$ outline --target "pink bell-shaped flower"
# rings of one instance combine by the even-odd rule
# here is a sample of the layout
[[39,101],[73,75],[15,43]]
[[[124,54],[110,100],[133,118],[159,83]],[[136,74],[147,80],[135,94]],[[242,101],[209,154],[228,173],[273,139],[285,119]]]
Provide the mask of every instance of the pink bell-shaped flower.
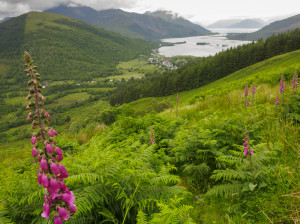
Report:
[[50,144],[46,144],[46,149],[48,153],[53,153],[53,149],[51,145]]
[[41,178],[41,182],[45,189],[46,188],[49,186],[49,180],[47,175],[46,174],[42,174]]
[[38,154],[38,150],[34,147],[32,149],[32,156],[34,157]]
[[68,220],[70,216],[68,212],[65,208],[59,207],[58,208],[58,212],[60,216],[63,220]]
[[75,213],[77,209],[76,205],[74,204],[72,204],[68,206],[68,210],[72,213]]
[[63,154],[63,152],[59,147],[55,147],[55,149],[54,150],[56,154],[61,155]]
[[63,223],[60,217],[58,216],[56,216],[54,220],[54,224],[63,224]]
[[60,190],[60,186],[57,181],[56,179],[51,177],[50,180],[50,187],[52,192],[56,193]]
[[43,171],[47,171],[48,170],[48,166],[47,162],[45,158],[42,158],[40,164],[41,162],[41,168]]
[[75,196],[73,196],[73,192],[71,191],[68,193],[64,193],[61,195],[61,199],[69,205],[72,205],[73,204],[75,200]]
[[51,161],[50,167],[52,171],[55,175],[57,175],[61,172],[60,171],[56,163],[52,162]]
[[50,209],[50,205],[48,203],[44,202],[43,206],[44,204],[43,214],[42,212],[41,216],[47,219],[49,219]]

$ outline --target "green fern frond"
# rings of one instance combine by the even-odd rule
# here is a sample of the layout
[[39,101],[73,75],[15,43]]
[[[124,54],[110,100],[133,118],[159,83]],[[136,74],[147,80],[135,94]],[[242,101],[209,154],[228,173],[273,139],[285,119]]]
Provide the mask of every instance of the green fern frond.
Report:
[[247,172],[239,170],[225,169],[227,170],[215,170],[210,178],[216,181],[221,180],[237,180],[246,181],[251,179],[252,177],[252,176],[251,172]]
[[104,183],[103,182],[103,177],[101,175],[94,173],[80,173],[82,174],[74,175],[70,176],[67,180],[66,178],[66,184],[69,185],[77,185],[77,186],[81,184],[88,185],[88,184],[92,185],[98,182]]
[[226,184],[215,186],[209,190],[208,191],[205,195],[206,196],[210,197],[217,196],[215,197],[224,196],[226,197],[231,195],[240,193],[244,185],[245,184],[239,183],[234,183],[230,184]]
[[139,209],[137,216],[137,224],[148,224],[147,217],[147,215],[140,210]]

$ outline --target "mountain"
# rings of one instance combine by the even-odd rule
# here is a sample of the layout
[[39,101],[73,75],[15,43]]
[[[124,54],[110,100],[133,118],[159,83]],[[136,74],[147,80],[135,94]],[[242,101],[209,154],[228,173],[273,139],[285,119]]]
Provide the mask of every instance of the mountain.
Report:
[[264,38],[264,39],[274,34],[276,34],[291,31],[297,28],[300,28],[300,14],[278,21],[276,21],[270,24],[255,32],[251,33],[232,34],[228,35],[228,38],[232,39],[247,40],[257,40],[260,38]]
[[260,19],[252,19],[248,18],[250,19],[230,19],[220,20],[208,26],[208,28],[248,28],[260,28],[264,26],[264,21]]
[[119,35],[71,18],[57,14],[42,12],[32,12],[13,18],[0,24],[0,76],[2,79],[21,79],[26,77],[22,72],[22,67],[18,66],[22,63],[22,57],[24,50],[29,51],[36,61],[40,66],[39,71],[44,74],[45,79],[52,80],[81,79],[85,80],[110,74],[114,71],[116,64],[120,61],[127,61],[137,57],[141,54],[146,54],[150,53],[152,49],[157,47],[159,44],[137,39],[132,39],[125,37]]
[[211,32],[198,24],[195,24],[186,19],[182,17],[180,17],[176,14],[171,13],[173,12],[167,11],[157,11],[153,12],[147,12],[144,14],[164,19],[166,21],[175,24],[186,27],[199,32],[202,33],[207,34]]
[[4,22],[12,18],[13,17],[6,17],[1,20],[0,19],[0,23]]
[[86,22],[92,25],[99,26],[105,29],[116,32],[129,37],[151,40],[174,37],[181,37],[203,35],[211,34],[210,30],[203,29],[198,25],[193,24],[187,20],[181,19],[176,20],[176,22],[170,22],[160,17],[150,15],[149,13],[144,14],[132,13],[117,9],[113,9],[98,11],[88,7],[74,7],[61,6],[45,11],[63,15]]

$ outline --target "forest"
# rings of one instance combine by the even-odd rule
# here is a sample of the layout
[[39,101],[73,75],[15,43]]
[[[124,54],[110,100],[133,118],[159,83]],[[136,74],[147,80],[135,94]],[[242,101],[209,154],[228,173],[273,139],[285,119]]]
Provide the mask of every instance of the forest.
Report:
[[110,101],[111,105],[118,105],[136,100],[144,97],[163,96],[171,95],[175,93],[200,87],[226,76],[241,69],[277,55],[293,51],[300,48],[300,29],[296,29],[293,31],[272,36],[264,40],[260,39],[258,42],[254,42],[221,52],[214,56],[202,58],[192,64],[190,63],[180,67],[177,71],[170,71],[154,75],[141,80],[137,80],[132,83],[123,85],[118,87],[115,94],[111,96]]

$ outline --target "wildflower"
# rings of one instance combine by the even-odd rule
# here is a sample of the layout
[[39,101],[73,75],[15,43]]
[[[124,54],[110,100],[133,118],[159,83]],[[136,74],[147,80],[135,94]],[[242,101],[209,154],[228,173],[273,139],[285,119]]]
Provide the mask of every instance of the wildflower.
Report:
[[34,157],[38,154],[38,150],[34,147],[32,149],[32,156]]
[[76,205],[74,204],[72,204],[68,206],[68,210],[72,213],[75,213],[77,209]]
[[256,87],[254,83],[252,86],[252,87],[251,91],[252,95],[256,95]]
[[59,155],[56,155],[53,159],[58,162],[62,161],[63,160],[63,156],[58,154]]
[[298,76],[296,71],[295,69],[294,76],[293,74],[291,85],[293,89],[297,89],[298,87]]
[[57,175],[61,172],[60,171],[56,163],[52,162],[51,161],[50,167],[52,171],[55,175]]
[[59,147],[55,147],[55,149],[54,150],[56,154],[61,155],[63,154],[63,152]]
[[53,137],[55,135],[53,131],[50,129],[48,132],[49,136]]
[[152,127],[150,131],[149,140],[150,138],[150,143],[153,145],[155,142],[155,135],[153,127]]
[[44,202],[43,207],[44,205],[43,214],[42,212],[41,216],[47,219],[49,219],[50,209],[50,205],[48,203]]
[[279,97],[278,94],[275,100],[275,105],[279,105]]
[[38,173],[37,178],[39,186],[40,185],[42,184],[42,174],[40,173]]
[[54,220],[54,224],[63,224],[63,223],[60,217],[58,216],[56,216]]
[[71,190],[70,192],[61,194],[61,199],[69,205],[72,205],[74,203],[75,199],[74,195],[73,197],[73,193]]
[[228,92],[228,98],[230,101],[231,97],[230,94]]
[[41,161],[41,168],[43,171],[47,171],[48,170],[48,166],[47,162],[45,158],[42,158]]
[[60,190],[60,186],[56,179],[51,177],[50,180],[50,184],[49,185],[51,189],[52,192],[56,193]]
[[58,213],[63,220],[68,220],[70,216],[66,209],[61,207],[58,207]]
[[285,84],[283,75],[282,74],[280,81],[280,93],[283,93],[285,88]]
[[53,150],[52,146],[48,143],[47,145],[46,143],[46,149],[48,153],[52,153],[53,151]]
[[61,164],[59,164],[58,167],[60,171],[64,178],[68,178],[68,176],[69,176],[67,171],[65,167]]
[[251,147],[249,151],[249,145],[248,136],[246,135],[244,139],[245,139],[245,142],[243,143],[244,149],[244,153],[242,153],[246,156],[248,156],[249,152],[250,151],[250,155],[253,155],[253,149],[252,151]]
[[34,145],[36,143],[37,139],[35,136],[32,136],[31,141],[32,145]]
[[46,188],[49,186],[49,182],[48,177],[46,174],[42,174],[41,178],[41,182],[45,189]]

